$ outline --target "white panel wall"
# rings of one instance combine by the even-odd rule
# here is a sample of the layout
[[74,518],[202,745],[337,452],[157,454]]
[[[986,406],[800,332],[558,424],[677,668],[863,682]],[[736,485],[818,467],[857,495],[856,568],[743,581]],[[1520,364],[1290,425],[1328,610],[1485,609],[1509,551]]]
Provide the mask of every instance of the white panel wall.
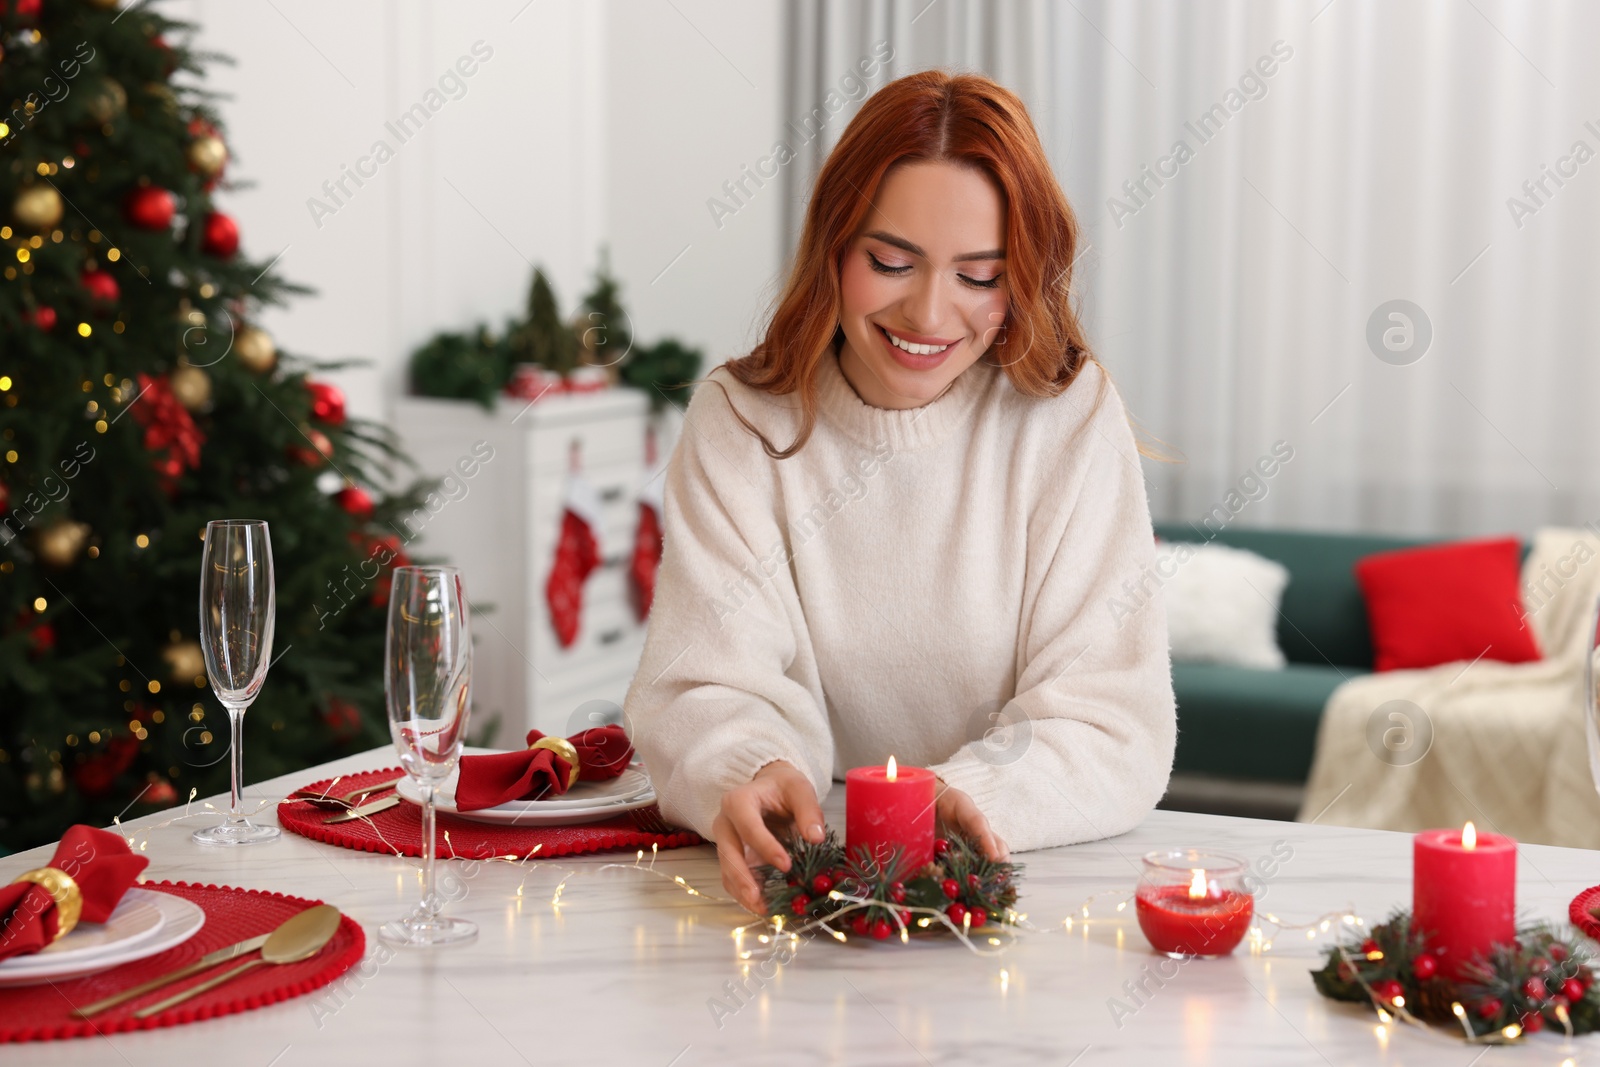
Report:
[[[285,349],[312,356],[369,358],[374,366],[336,375],[357,414],[384,418],[404,382],[404,361],[412,348],[438,329],[463,328],[482,318],[498,325],[521,307],[533,262],[546,268],[567,311],[587,286],[601,242],[608,242],[637,331],[647,342],[670,332],[707,348],[714,361],[747,347],[760,300],[777,268],[779,207],[776,183],[717,230],[703,202],[767,147],[779,119],[779,7],[708,0],[618,0],[605,4],[534,0],[393,4],[369,0],[175,0],[163,10],[200,25],[199,46],[233,55],[236,66],[214,65],[207,85],[233,95],[223,106],[234,158],[229,175],[256,183],[219,199],[240,220],[247,254],[265,260],[284,250],[281,273],[319,291],[263,318]],[[437,85],[478,40],[494,54],[404,143],[386,127]],[[383,139],[395,155],[338,206],[323,190]],[[307,203],[313,196],[338,209],[318,220]]]

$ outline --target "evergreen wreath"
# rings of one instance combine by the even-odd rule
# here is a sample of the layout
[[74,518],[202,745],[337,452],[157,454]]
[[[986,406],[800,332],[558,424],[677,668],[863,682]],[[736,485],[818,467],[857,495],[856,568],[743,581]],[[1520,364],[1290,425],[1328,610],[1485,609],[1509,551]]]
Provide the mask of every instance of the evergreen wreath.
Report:
[[1425,934],[1413,927],[1409,911],[1400,908],[1363,938],[1353,937],[1329,949],[1324,967],[1311,973],[1318,992],[1334,1000],[1371,1003],[1382,1016],[1393,1014],[1434,1023],[1460,1024],[1472,1040],[1511,1041],[1549,1025],[1577,1035],[1600,1029],[1600,993],[1595,990],[1591,950],[1574,934],[1543,922],[1520,927],[1512,944],[1494,945],[1487,956],[1468,962],[1459,983],[1443,975],[1438,956],[1427,951]]
[[935,840],[935,860],[920,869],[914,869],[901,848],[881,858],[862,846],[848,851],[830,829],[820,844],[792,837],[784,842],[792,863],[788,872],[763,864],[754,871],[763,888],[763,900],[768,918],[781,929],[787,921],[793,934],[814,926],[823,926],[842,939],[831,923],[845,922],[856,935],[881,941],[897,934],[905,941],[913,931],[947,929],[963,937],[990,924],[1014,927],[1019,917],[1013,907],[1018,897],[1016,882],[1023,865],[985,858],[975,841],[959,834]]

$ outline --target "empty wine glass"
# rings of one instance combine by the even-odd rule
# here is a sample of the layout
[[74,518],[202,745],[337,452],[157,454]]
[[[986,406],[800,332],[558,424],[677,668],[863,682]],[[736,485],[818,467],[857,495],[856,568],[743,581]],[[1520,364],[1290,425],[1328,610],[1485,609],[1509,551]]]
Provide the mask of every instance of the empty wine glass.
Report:
[[230,815],[224,823],[193,832],[194,841],[217,845],[245,845],[277,840],[281,832],[276,826],[252,824],[241,812],[243,777],[242,723],[245,711],[258,695],[270,665],[275,616],[275,585],[268,524],[260,520],[214,520],[206,525],[199,600],[201,643],[211,687],[230,718]]
[[403,767],[415,784],[422,800],[424,885],[422,903],[406,917],[383,925],[380,936],[405,945],[433,945],[474,938],[478,929],[471,921],[444,916],[435,884],[435,791],[457,767],[469,718],[471,655],[468,605],[460,572],[453,567],[401,566],[392,572],[385,660],[385,690],[390,730]]

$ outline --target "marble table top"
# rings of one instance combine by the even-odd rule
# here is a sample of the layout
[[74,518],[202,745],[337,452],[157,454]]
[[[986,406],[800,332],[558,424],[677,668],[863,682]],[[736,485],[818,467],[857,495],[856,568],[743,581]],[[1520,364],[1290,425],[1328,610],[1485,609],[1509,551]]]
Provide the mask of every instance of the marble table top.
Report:
[[[711,846],[661,852],[652,873],[636,866],[633,853],[475,865],[449,910],[478,922],[482,934],[471,944],[428,950],[387,948],[375,936],[378,925],[409,910],[418,892],[417,861],[334,848],[288,833],[276,844],[232,850],[206,849],[189,841],[189,831],[216,818],[203,813],[175,823],[171,811],[124,824],[152,860],[146,875],[289,892],[332,902],[363,924],[369,935],[367,958],[335,986],[272,1007],[177,1028],[5,1048],[7,1065],[82,1063],[175,1067],[189,1064],[294,1067],[301,1064],[468,1064],[623,1063],[659,1067],[738,1063],[907,1065],[1000,1063],[1090,1067],[1100,1064],[1451,1064],[1558,1064],[1600,1057],[1600,1039],[1537,1035],[1520,1046],[1484,1049],[1437,1031],[1377,1026],[1371,1013],[1320,999],[1307,976],[1332,934],[1278,934],[1268,950],[1176,965],[1148,949],[1128,904],[1141,853],[1162,847],[1199,846],[1280,861],[1257,906],[1290,923],[1348,909],[1373,924],[1410,899],[1411,841],[1406,834],[1158,811],[1134,831],[1115,839],[1018,855],[1026,865],[1019,905],[1034,928],[993,956],[978,956],[950,938],[883,944],[804,940],[786,961],[741,960],[733,929],[754,917],[724,900]],[[1519,913],[1564,921],[1571,897],[1600,880],[1600,863],[1590,851],[1523,845],[1519,866]],[[392,751],[376,750],[246,789],[247,809],[320,777],[396,765]],[[49,848],[0,859],[0,880],[47,861]],[[824,805],[831,825],[842,825],[843,790],[837,786]],[[691,896],[673,875],[708,895]]]

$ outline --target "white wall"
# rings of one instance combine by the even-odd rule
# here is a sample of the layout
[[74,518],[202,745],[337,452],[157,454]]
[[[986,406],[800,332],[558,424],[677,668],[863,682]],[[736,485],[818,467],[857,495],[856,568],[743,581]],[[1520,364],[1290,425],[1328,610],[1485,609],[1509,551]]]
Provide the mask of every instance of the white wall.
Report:
[[[335,374],[358,415],[383,418],[402,386],[409,351],[433,333],[486,320],[497,326],[521,308],[533,263],[543,266],[568,312],[587,286],[602,242],[607,242],[637,331],[647,342],[669,333],[706,347],[713,363],[748,346],[749,325],[778,260],[777,192],[715,229],[703,201],[769,142],[780,100],[777,5],[744,9],[724,0],[618,0],[604,4],[516,0],[396,5],[367,0],[330,4],[309,0],[173,0],[164,11],[199,24],[198,47],[232,55],[237,65],[213,64],[207,86],[233,95],[222,107],[233,157],[228,174],[255,187],[220,194],[220,206],[240,220],[246,254],[265,262],[285,249],[279,272],[318,291],[261,317],[285,350],[312,357],[369,359],[372,367]],[[408,141],[385,130],[480,41],[493,53]],[[322,187],[368,154],[380,138],[396,152],[332,214],[314,220],[310,198],[334,205]]]

